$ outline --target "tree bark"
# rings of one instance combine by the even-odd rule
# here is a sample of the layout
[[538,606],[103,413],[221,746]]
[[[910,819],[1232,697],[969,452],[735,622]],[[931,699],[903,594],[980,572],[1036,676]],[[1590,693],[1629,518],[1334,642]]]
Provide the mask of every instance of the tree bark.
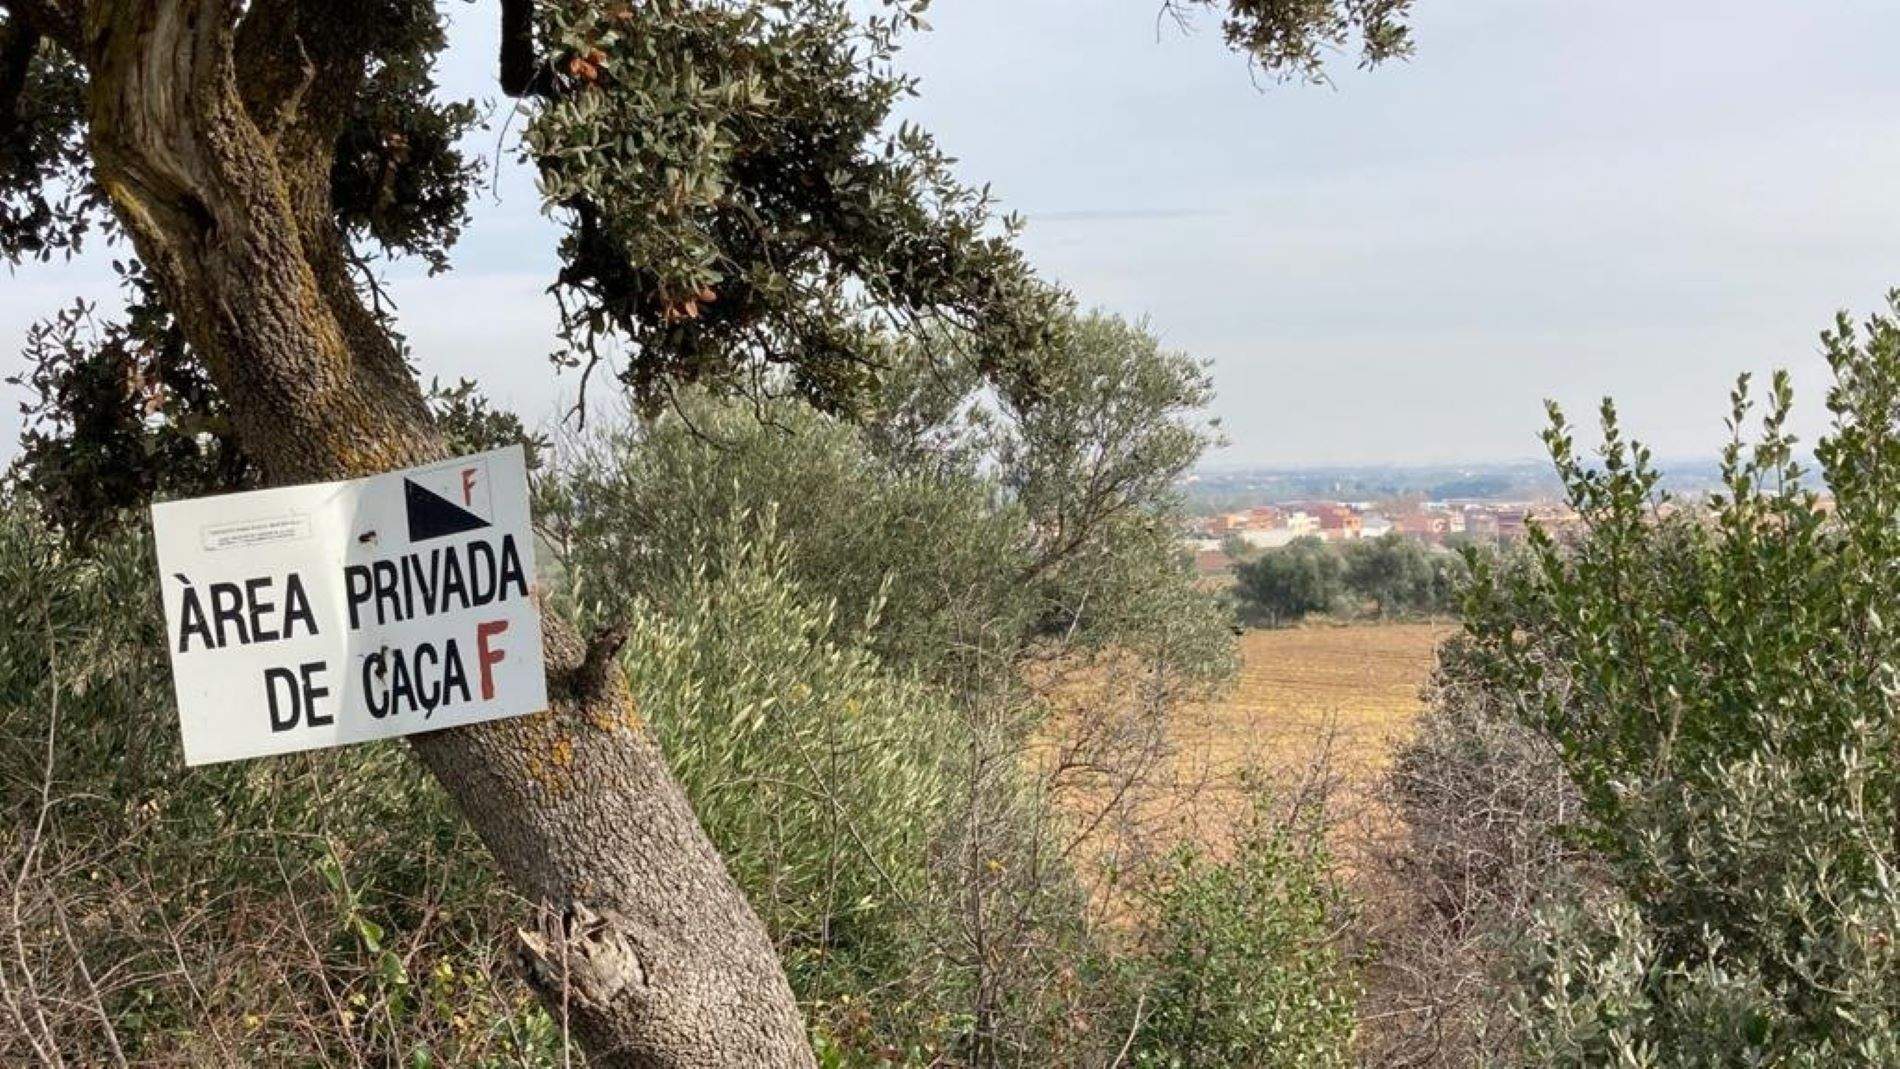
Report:
[[[364,63],[348,3],[308,16],[286,0],[253,0],[238,28],[238,4],[208,0],[91,0],[82,16],[42,0],[44,28],[82,57],[90,73],[90,134],[97,178],[230,408],[244,447],[276,484],[347,477],[438,459],[446,453],[412,373],[351,284],[344,242],[329,211],[328,169],[337,128]],[[604,643],[591,651],[565,624],[549,620],[544,633],[552,709],[547,713],[412,736],[413,749],[462,809],[517,892],[546,907],[544,920],[521,938],[527,974],[557,1017],[564,1015],[595,1066],[808,1066],[812,1059],[797,1008],[769,938],[705,836],[637,712]],[[240,81],[232,57],[234,40],[245,42],[246,76]]]

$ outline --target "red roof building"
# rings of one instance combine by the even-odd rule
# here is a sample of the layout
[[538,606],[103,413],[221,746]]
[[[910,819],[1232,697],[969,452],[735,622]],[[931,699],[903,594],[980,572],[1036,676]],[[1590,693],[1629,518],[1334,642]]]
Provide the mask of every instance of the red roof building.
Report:
[[1347,506],[1335,504],[1316,505],[1310,510],[1318,520],[1320,530],[1323,536],[1348,539],[1358,537],[1362,531],[1363,523],[1362,518]]
[[1235,562],[1227,553],[1219,550],[1205,550],[1197,553],[1194,561],[1197,574],[1203,577],[1223,576],[1231,572]]

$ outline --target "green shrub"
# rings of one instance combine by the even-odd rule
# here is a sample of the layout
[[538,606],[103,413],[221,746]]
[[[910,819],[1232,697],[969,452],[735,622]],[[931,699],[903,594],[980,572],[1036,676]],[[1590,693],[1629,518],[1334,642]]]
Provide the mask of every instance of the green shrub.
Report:
[[1142,1008],[1130,1048],[1132,1064],[1145,1067],[1344,1066],[1352,1064],[1357,992],[1354,965],[1341,946],[1353,920],[1346,898],[1334,879],[1322,821],[1310,809],[1276,815],[1271,796],[1255,783],[1250,814],[1238,832],[1231,857],[1216,860],[1192,845],[1174,851],[1143,905],[1149,916],[1139,952],[1125,966],[1125,976]]
[[[863,643],[840,639],[835,602],[804,590],[790,578],[786,540],[769,514],[753,523],[742,516],[698,540],[709,557],[721,561],[664,614],[636,611],[624,657],[636,706],[652,727],[705,828],[776,940],[793,986],[820,1026],[839,1032],[856,1027],[856,1002],[876,990],[877,1031],[885,1039],[920,1043],[947,1008],[935,1004],[929,947],[943,933],[933,929],[928,848],[944,834],[959,723],[943,701],[922,685],[890,672]],[[858,625],[876,627],[875,614]]]
[[1900,965],[1893,945],[1900,914],[1895,865],[1900,833],[1900,684],[1894,663],[1896,582],[1900,577],[1900,323],[1877,315],[1858,332],[1845,318],[1823,340],[1836,379],[1827,401],[1834,422],[1815,450],[1831,503],[1810,488],[1785,424],[1792,404],[1786,375],[1776,375],[1757,441],[1742,440],[1750,408],[1746,378],[1734,394],[1723,490],[1698,508],[1661,507],[1648,451],[1624,439],[1606,402],[1601,463],[1585,464],[1556,410],[1546,441],[1586,531],[1562,544],[1544,531],[1532,534],[1530,568],[1479,568],[1468,622],[1476,670],[1515,717],[1549,739],[1581,802],[1573,830],[1601,866],[1601,877],[1544,914],[1521,942],[1524,966],[1515,1012],[1525,1028],[1524,1060],[1540,1065],[1894,1064],[1900,1061]]

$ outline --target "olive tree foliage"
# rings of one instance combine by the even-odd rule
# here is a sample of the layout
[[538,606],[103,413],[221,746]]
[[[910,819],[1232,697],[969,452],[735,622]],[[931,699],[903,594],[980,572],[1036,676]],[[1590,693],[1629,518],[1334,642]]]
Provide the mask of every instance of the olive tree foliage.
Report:
[[1296,622],[1308,614],[1331,611],[1343,598],[1344,560],[1337,550],[1316,536],[1304,536],[1239,567],[1236,572],[1241,615],[1248,620],[1276,625]]
[[1163,9],[1185,23],[1198,9],[1223,9],[1221,29],[1227,44],[1251,58],[1258,68],[1277,80],[1325,81],[1329,53],[1346,51],[1357,41],[1362,68],[1410,55],[1413,45],[1408,23],[1412,0],[1229,0],[1165,0]]
[[1175,485],[1216,436],[1198,412],[1211,395],[1205,367],[1161,346],[1144,327],[1099,314],[1066,319],[1036,403],[1026,408],[983,386],[977,355],[960,336],[944,335],[898,351],[869,425],[860,427],[788,398],[759,407],[696,394],[672,412],[570,442],[559,454],[540,509],[572,613],[607,628],[667,608],[676,595],[726,566],[723,556],[699,548],[712,533],[770,522],[783,541],[788,579],[829,601],[833,637],[859,636],[883,661],[974,703],[1011,692],[1029,667],[1074,667],[1097,658],[1149,669],[1146,683],[1121,697],[1175,695],[1220,680],[1232,663],[1229,639],[1213,600],[1195,588],[1174,544],[1181,506]]
[[[1197,412],[1209,397],[1205,368],[1160,346],[1143,327],[1092,314],[1063,325],[1064,354],[1030,414],[982,387],[975,356],[950,335],[906,353],[876,401],[879,419],[862,429],[790,398],[755,407],[697,394],[669,413],[564,443],[543,486],[545,529],[561,574],[556,598],[596,626],[631,628],[632,686],[703,820],[785,950],[792,979],[824,1036],[855,1050],[867,1039],[961,1062],[1037,1064],[1048,1051],[1118,1043],[1133,1023],[1129,1004],[1101,963],[1109,947],[1090,934],[1074,850],[1124,814],[1156,774],[1168,714],[1223,681],[1233,658],[1221,610],[1177,557],[1177,481],[1214,437]],[[852,664],[887,682],[854,695],[814,681]],[[757,634],[785,602],[807,621],[783,640]],[[672,685],[669,673],[690,673],[692,688]]]
[[1545,439],[1586,532],[1566,545],[1534,531],[1526,568],[1478,567],[1469,612],[1467,673],[1509,717],[1546,740],[1578,802],[1568,829],[1602,873],[1540,912],[1522,936],[1515,1014],[1529,1063],[1574,1065],[1895,1064],[1900,972],[1893,936],[1900,919],[1895,867],[1900,831],[1900,724],[1892,636],[1900,530],[1900,293],[1859,327],[1843,316],[1822,342],[1835,379],[1826,402],[1834,421],[1814,450],[1825,498],[1801,463],[1787,423],[1793,399],[1786,374],[1775,375],[1758,431],[1749,436],[1752,402],[1746,377],[1734,391],[1722,489],[1700,507],[1680,507],[1660,494],[1648,451],[1625,437],[1606,401],[1600,458],[1586,462],[1557,410]]
[[637,601],[674,586],[678,569],[720,566],[687,551],[697,537],[736,516],[775,513],[779,529],[793,533],[793,571],[838,598],[840,623],[855,626],[875,616],[878,646],[890,660],[925,665],[998,642],[1018,656],[1039,641],[1151,650],[1190,663],[1220,663],[1219,628],[1175,561],[1176,482],[1217,438],[1200,414],[1212,391],[1204,366],[1183,354],[1163,349],[1145,326],[1094,313],[1063,320],[1036,401],[1026,405],[983,387],[976,342],[951,334],[893,351],[893,368],[872,404],[876,419],[862,429],[789,399],[760,408],[693,397],[674,413],[578,441],[545,508],[551,532],[587,610],[605,619],[628,615]]
[[1354,596],[1371,602],[1381,618],[1406,614],[1444,612],[1454,609],[1466,569],[1461,556],[1443,550],[1434,550],[1423,543],[1394,531],[1378,537],[1347,543],[1342,551],[1345,567],[1344,583]]

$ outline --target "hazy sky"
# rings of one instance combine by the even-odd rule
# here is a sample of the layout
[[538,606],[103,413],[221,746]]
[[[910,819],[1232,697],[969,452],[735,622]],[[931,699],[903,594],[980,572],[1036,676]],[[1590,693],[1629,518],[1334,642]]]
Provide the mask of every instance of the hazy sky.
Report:
[[[1733,0],[1668,3],[1555,0],[1419,0],[1416,59],[1362,75],[1346,65],[1331,88],[1257,87],[1210,20],[1188,33],[1156,20],[1158,0],[938,0],[907,64],[924,78],[922,98],[909,108],[960,160],[961,171],[1030,219],[1026,246],[1037,264],[1087,303],[1149,320],[1169,343],[1212,359],[1229,446],[1213,462],[1278,464],[1505,459],[1536,454],[1542,398],[1555,397],[1583,415],[1605,393],[1618,397],[1630,427],[1664,455],[1710,454],[1717,444],[1728,383],[1739,370],[1794,369],[1812,435],[1825,379],[1814,336],[1841,306],[1865,313],[1900,276],[1900,78],[1890,62],[1900,11],[1890,0]],[[530,420],[550,417],[574,383],[547,370],[552,235],[526,176],[505,168],[497,203],[486,197],[446,279],[396,272],[404,323],[428,373],[472,376]],[[24,268],[0,290],[0,352],[14,353],[27,324],[80,292],[110,295],[97,264]],[[450,90],[492,96],[493,4],[454,5],[456,51],[443,75]],[[9,393],[0,427],[9,454],[18,424]]]

